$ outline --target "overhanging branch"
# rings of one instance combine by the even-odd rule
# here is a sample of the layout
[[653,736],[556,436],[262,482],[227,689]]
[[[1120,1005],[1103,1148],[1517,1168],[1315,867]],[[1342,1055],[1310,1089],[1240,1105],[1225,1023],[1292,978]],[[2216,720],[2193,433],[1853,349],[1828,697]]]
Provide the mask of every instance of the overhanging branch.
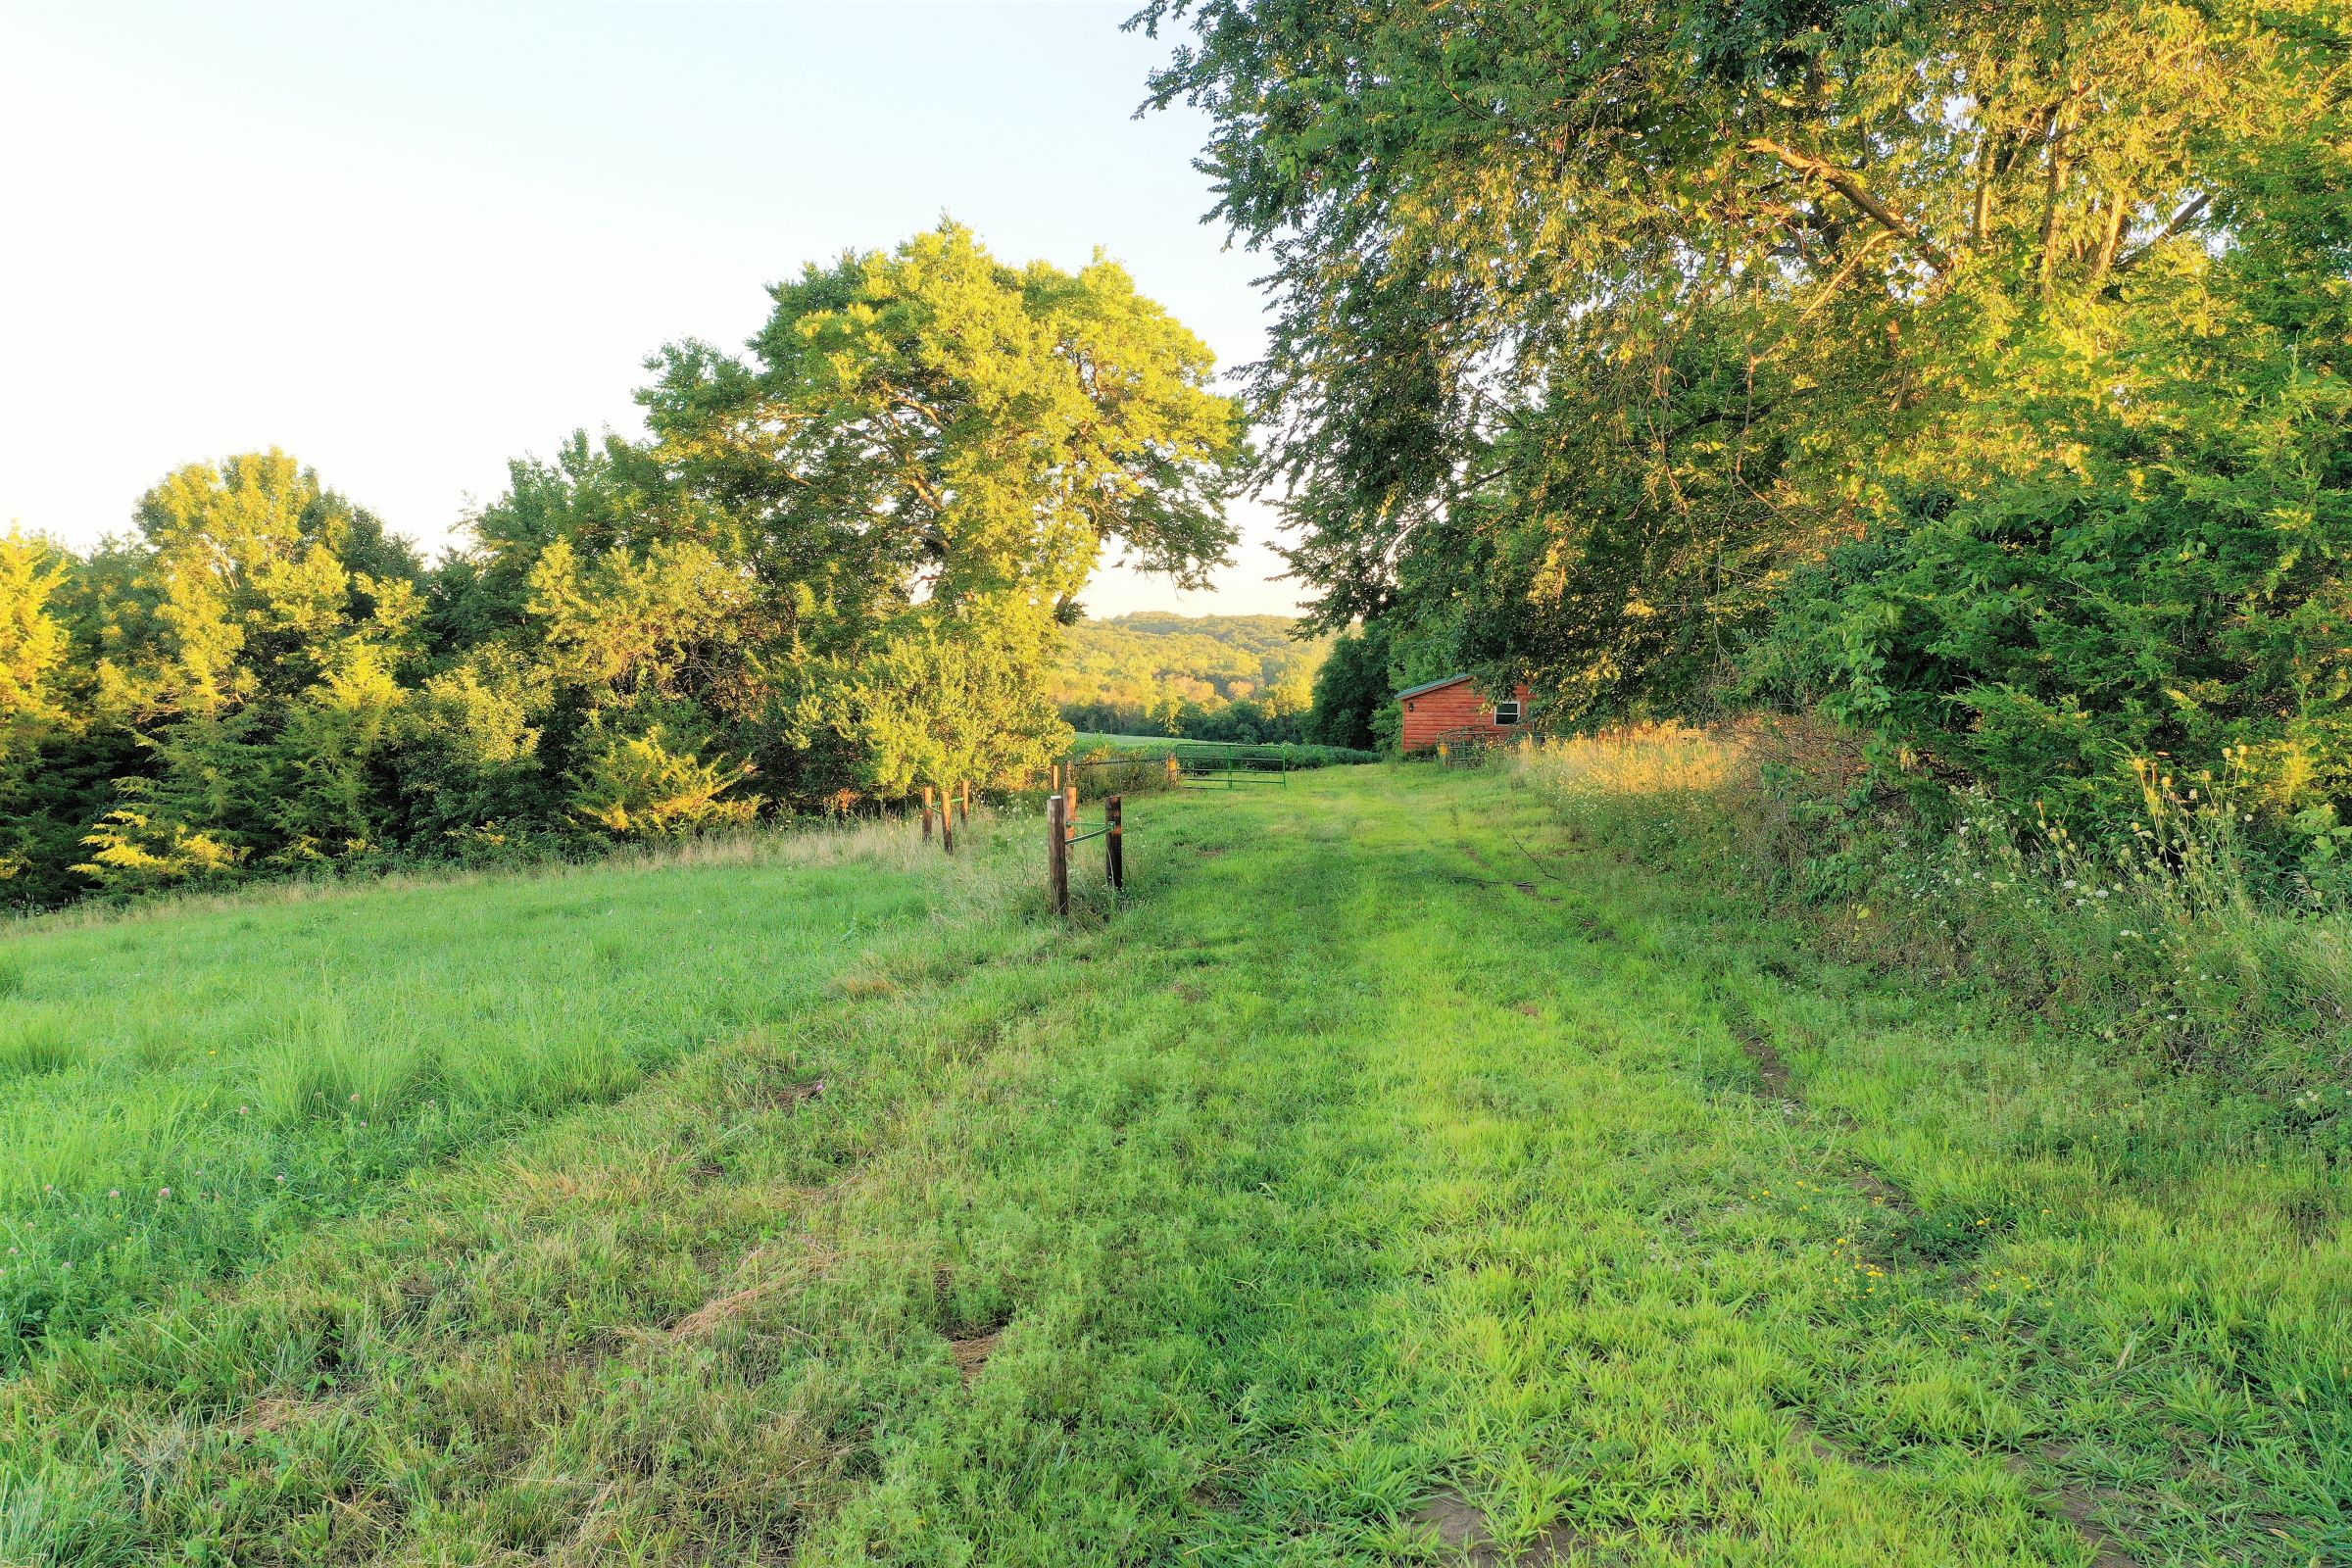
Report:
[[1949,270],[1950,257],[1917,225],[1892,210],[1868,190],[1858,175],[1817,157],[1795,150],[1772,139],[1759,137],[1747,141],[1747,149],[1774,157],[1789,169],[1820,179],[1879,224],[1910,242],[1938,274]]
[[2205,192],[2198,195],[2182,206],[2157,234],[2130,254],[2119,259],[2113,264],[2112,272],[2119,273],[2129,270],[2143,261],[2162,244],[2197,219],[2212,202],[2212,192]]

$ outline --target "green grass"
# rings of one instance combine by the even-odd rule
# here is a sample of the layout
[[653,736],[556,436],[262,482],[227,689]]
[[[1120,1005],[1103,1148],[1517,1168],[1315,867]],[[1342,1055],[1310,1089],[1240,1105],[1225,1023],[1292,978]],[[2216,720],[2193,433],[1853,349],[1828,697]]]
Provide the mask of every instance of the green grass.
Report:
[[[451,885],[428,880],[375,893],[286,890],[206,912],[160,911],[105,924],[68,917],[9,945],[7,972],[18,978],[0,1004],[0,1232],[10,1249],[0,1280],[0,1372],[57,1330],[85,1331],[193,1282],[247,1268],[284,1236],[374,1204],[397,1178],[580,1103],[614,1100],[668,1063],[766,1016],[779,988],[808,993],[857,956],[862,932],[901,919],[927,897],[919,879],[877,880],[831,836],[743,845],[661,863]],[[779,866],[791,866],[795,898],[775,902]]]
[[[249,1253],[201,1241],[203,1208],[142,1200],[111,1221],[124,1298],[53,1328],[0,1391],[0,1561],[98,1563],[1372,1563],[2316,1564],[2352,1552],[2352,1258],[2341,1173],[2225,1087],[2040,1036],[1814,959],[1735,890],[1661,879],[1563,836],[1542,796],[1495,774],[1330,769],[1277,792],[1150,797],[1130,812],[1131,896],[1064,929],[1040,918],[1032,823],[979,824],[955,864],[918,856],[898,829],[828,841],[823,854],[195,908],[11,941],[24,984],[0,1009],[61,1021],[75,1063],[10,1080],[14,1148],[87,1109],[76,1146],[132,1159],[184,1102],[188,1129],[340,1154],[351,1112],[250,1132],[217,1107],[251,1082],[309,1093],[274,1020],[290,1016],[360,1083],[381,1050],[439,1051],[368,1127],[410,1152],[300,1211],[243,1184],[210,1202],[255,1219]],[[550,1043],[589,1038],[629,1076],[489,1102],[462,1137],[437,1132],[449,1070],[503,1037],[468,1021],[492,999]],[[135,1104],[142,1133],[107,1144],[108,1106]],[[137,1066],[142,1027],[177,1049]]]
[[1380,753],[1342,747],[1289,743],[1248,744],[1207,742],[1165,737],[1082,733],[1077,736],[1073,749],[1079,755],[1098,750],[1140,751],[1158,757],[1174,756],[1184,762],[1217,762],[1233,759],[1244,764],[1280,760],[1295,769],[1379,761]]

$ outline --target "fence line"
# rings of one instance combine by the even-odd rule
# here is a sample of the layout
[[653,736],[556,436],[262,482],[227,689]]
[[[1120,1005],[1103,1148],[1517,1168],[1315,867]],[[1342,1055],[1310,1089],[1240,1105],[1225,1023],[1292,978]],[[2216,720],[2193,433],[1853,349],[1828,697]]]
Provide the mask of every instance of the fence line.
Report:
[[1106,881],[1115,894],[1124,888],[1123,795],[1112,795],[1106,799],[1103,824],[1089,831],[1079,831],[1077,789],[1074,782],[1049,795],[1046,802],[1049,899],[1054,915],[1066,919],[1070,911],[1069,858],[1072,846],[1097,838],[1104,839]]

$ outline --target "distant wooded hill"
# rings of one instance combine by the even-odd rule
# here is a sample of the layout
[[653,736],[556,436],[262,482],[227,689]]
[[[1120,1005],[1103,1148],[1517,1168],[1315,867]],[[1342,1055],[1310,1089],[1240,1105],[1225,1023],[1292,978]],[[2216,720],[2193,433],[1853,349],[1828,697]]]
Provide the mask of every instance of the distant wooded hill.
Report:
[[1066,721],[1083,731],[1255,741],[1297,739],[1300,721],[1309,707],[1314,674],[1330,650],[1330,638],[1294,639],[1295,619],[1268,615],[1185,615],[1149,612],[1079,623],[1068,630],[1066,650],[1049,690]]

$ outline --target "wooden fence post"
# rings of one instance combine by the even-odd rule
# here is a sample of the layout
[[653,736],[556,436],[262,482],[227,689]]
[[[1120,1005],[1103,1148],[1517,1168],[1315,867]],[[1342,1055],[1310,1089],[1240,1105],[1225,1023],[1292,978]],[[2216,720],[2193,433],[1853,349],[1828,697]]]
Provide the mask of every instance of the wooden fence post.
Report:
[[921,829],[923,841],[928,844],[933,835],[933,788],[927,785],[922,788],[921,801]]
[[1061,790],[1061,765],[1058,761],[1050,765],[1050,788],[1052,793],[1058,794]]
[[1066,917],[1069,909],[1067,862],[1068,850],[1064,796],[1057,793],[1049,797],[1047,806],[1048,843],[1048,872],[1050,903],[1055,916]]
[[940,796],[939,819],[943,851],[951,856],[955,853],[955,818],[950,791],[943,786]]
[[1182,773],[1180,761],[1172,752],[1165,760],[1167,779],[1171,788],[1181,786]]
[[1073,836],[1078,832],[1080,824],[1080,800],[1074,767],[1064,791],[1065,806],[1064,818],[1068,832]]
[[962,824],[968,826],[971,799],[970,783],[966,780],[960,786],[959,818]]
[[1106,863],[1109,883],[1114,891],[1123,889],[1124,879],[1122,796],[1113,794],[1106,801]]

